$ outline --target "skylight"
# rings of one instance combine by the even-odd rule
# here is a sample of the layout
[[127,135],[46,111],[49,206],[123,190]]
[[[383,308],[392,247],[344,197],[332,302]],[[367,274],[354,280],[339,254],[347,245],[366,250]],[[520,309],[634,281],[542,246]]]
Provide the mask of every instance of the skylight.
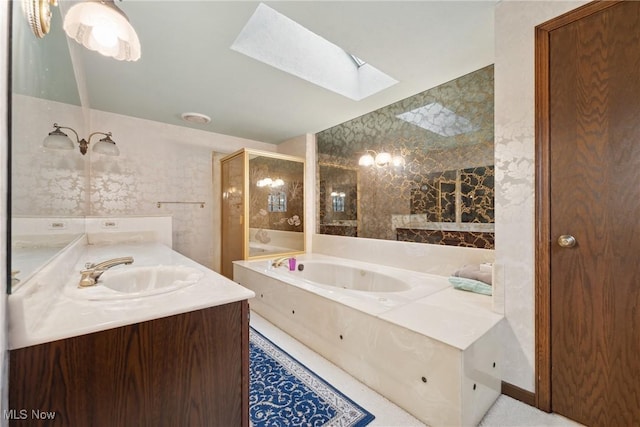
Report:
[[396,84],[396,80],[294,21],[262,3],[260,4],[232,45],[231,49],[341,95],[357,101],[365,98]]
[[434,102],[396,116],[398,118],[442,136],[448,137],[471,132],[478,130],[480,126],[474,124],[469,120],[448,109],[439,103]]

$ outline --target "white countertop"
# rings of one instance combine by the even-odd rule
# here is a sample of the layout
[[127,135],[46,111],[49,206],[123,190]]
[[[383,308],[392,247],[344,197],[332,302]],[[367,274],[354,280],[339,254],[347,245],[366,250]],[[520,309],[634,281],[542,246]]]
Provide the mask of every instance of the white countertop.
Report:
[[[88,245],[85,237],[69,247],[8,298],[9,322],[9,349],[15,349],[174,315],[252,298],[255,294],[249,290],[159,243],[121,243],[109,245]],[[108,259],[132,255],[134,259],[132,266],[182,265],[203,271],[203,277],[196,283],[174,291],[146,297],[101,301],[95,301],[73,298],[69,290],[77,288],[81,271],[87,262],[100,262]],[[112,269],[121,269],[129,267],[122,265]]]
[[379,318],[404,327],[420,334],[437,340],[461,350],[465,350],[503,319],[503,315],[491,311],[491,297],[448,287],[448,288],[411,302],[378,315]]

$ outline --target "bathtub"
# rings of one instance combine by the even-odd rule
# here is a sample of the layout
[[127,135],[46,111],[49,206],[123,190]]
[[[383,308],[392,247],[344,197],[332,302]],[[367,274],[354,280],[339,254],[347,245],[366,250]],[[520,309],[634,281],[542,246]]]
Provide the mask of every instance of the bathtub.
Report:
[[286,261],[282,267],[272,268],[272,260],[234,261],[234,280],[255,292],[256,297],[250,301],[251,309],[430,426],[476,425],[500,394],[501,382],[500,338],[503,316],[492,312],[490,297],[459,291],[452,288],[446,277],[316,254],[297,256],[297,268],[291,272]]
[[284,273],[290,276],[292,280],[302,280],[318,286],[327,286],[331,288],[337,288],[361,292],[379,292],[383,293],[392,292],[402,292],[412,289],[411,285],[406,280],[387,274],[370,270],[355,267],[352,265],[345,265],[334,262],[312,260],[306,261],[306,260],[297,264],[297,269]]

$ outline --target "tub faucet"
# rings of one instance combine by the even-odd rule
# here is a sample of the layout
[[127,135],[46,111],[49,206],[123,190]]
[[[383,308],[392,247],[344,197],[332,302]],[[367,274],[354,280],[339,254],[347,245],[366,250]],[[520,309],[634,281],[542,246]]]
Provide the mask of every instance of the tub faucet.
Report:
[[78,287],[82,288],[85,287],[94,286],[102,274],[107,270],[115,266],[123,264],[129,265],[133,263],[134,261],[133,257],[127,256],[129,257],[123,257],[107,260],[97,264],[89,263],[85,264],[85,270],[81,270],[81,278]]
[[286,261],[295,257],[288,257],[283,257],[277,258],[272,261],[271,266],[275,268],[282,266],[284,263]]

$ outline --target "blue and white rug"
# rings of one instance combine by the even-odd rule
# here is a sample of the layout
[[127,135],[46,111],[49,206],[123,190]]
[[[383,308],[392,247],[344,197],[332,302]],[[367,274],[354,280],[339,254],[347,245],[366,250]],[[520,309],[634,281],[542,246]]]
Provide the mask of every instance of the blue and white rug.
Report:
[[288,354],[252,328],[250,328],[250,419],[253,427],[296,426],[324,426],[363,427],[370,423],[375,417],[336,389]]

